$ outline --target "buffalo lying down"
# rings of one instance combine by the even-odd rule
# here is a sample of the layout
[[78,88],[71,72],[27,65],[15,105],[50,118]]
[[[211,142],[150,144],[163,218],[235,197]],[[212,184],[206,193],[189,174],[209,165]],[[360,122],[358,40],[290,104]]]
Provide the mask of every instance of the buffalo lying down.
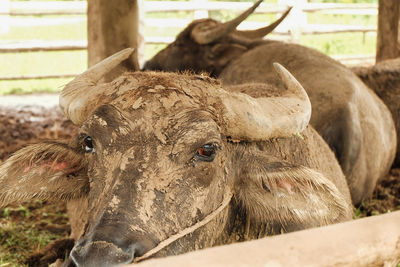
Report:
[[[352,212],[350,196],[345,179],[334,155],[320,136],[308,125],[311,109],[310,102],[303,88],[284,68],[277,64],[276,70],[286,87],[283,91],[264,84],[241,85],[227,90],[217,80],[201,75],[143,72],[127,73],[109,83],[97,84],[101,77],[129,56],[133,49],[125,49],[88,70],[69,83],[63,90],[60,97],[60,106],[67,117],[80,127],[80,134],[69,143],[50,141],[28,146],[20,150],[0,166],[0,207],[12,202],[34,199],[66,199],[75,201],[70,207],[72,234],[77,241],[70,255],[76,266],[107,266],[130,262],[154,248],[150,254],[156,256],[173,255],[205,247],[258,238],[268,235],[350,220]],[[166,247],[155,247],[166,239]]]
[[382,99],[391,112],[394,120],[397,134],[397,141],[398,139],[396,158],[394,164],[395,167],[400,167],[400,93],[400,57],[379,62],[375,65],[370,67],[357,67],[351,68],[355,73],[367,85]]
[[[234,20],[224,23],[209,19],[197,20],[188,25],[176,38],[176,40],[161,51],[145,64],[144,69],[149,70],[179,71],[190,70],[197,72],[205,71],[222,80],[225,85],[239,84],[253,82],[267,82],[282,88],[282,82],[273,69],[272,63],[277,62],[285,66],[295,76],[305,89],[309,96],[312,104],[312,115],[310,123],[321,135],[335,152],[349,185],[353,202],[357,204],[372,193],[378,179],[384,176],[388,171],[394,159],[396,148],[396,136],[393,121],[389,110],[377,96],[353,73],[340,63],[317,51],[303,46],[278,41],[262,40],[264,36],[273,30],[277,23],[254,31],[240,31],[234,29],[263,1],[260,0],[252,7]],[[287,11],[278,22],[286,16]]]

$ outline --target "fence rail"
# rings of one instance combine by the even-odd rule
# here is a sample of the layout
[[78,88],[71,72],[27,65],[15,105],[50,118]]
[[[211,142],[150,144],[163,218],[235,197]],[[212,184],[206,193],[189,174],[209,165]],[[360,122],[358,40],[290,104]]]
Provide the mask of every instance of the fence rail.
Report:
[[75,74],[64,74],[46,75],[32,75],[14,76],[9,76],[1,77],[0,75],[0,82],[1,80],[5,81],[24,80],[29,80],[46,79],[50,79],[69,78],[77,77],[78,73]]
[[[47,1],[43,2],[27,1],[13,1],[5,8],[0,8],[0,16],[11,16],[10,22],[19,25],[54,25],[64,23],[74,23],[85,20],[87,5],[86,1]],[[236,12],[241,12],[251,6],[252,2],[219,2],[204,0],[199,0],[192,2],[160,1],[144,1],[144,8],[147,13],[184,11],[201,13],[201,16],[208,16],[208,12],[219,10],[228,10]],[[66,40],[57,41],[33,41],[0,43],[0,53],[12,53],[46,51],[59,51],[82,50],[87,49],[87,40],[74,41]],[[273,34],[289,38],[301,34],[313,35],[320,34],[352,32],[376,32],[376,27],[371,27],[351,25],[311,24],[300,24],[302,25],[289,26],[279,26]],[[327,14],[346,14],[369,15],[377,15],[377,4],[348,4],[326,3],[306,3],[294,6],[301,14],[320,12]],[[163,28],[172,27],[182,27],[190,23],[191,19],[168,19],[146,18],[146,26]],[[288,9],[286,5],[262,4],[256,9],[255,13],[266,14],[276,14],[281,13]],[[72,73],[63,75],[39,75],[0,77],[0,80],[39,79],[73,77]],[[145,44],[167,44],[174,40],[173,36],[164,37],[154,36],[145,36]],[[265,26],[263,22],[245,21],[238,28],[243,30],[259,28]],[[355,55],[357,56],[343,57],[338,58],[343,62],[352,62],[356,58],[373,61],[374,55]],[[62,15],[68,17],[56,18],[26,18],[26,16],[46,16],[49,15]],[[69,17],[69,15],[79,15],[79,17]]]
[[[18,1],[14,2],[10,2],[9,12],[0,11],[0,15],[10,15],[14,16],[33,15],[86,15],[87,3],[84,1],[63,2],[59,1],[32,2],[28,1]],[[151,1],[144,1],[144,8],[148,13],[153,12],[197,11],[198,10],[212,11],[221,10],[231,10],[242,11],[253,4],[250,2],[220,2],[207,1],[206,6],[203,2]],[[360,15],[362,14],[369,15],[377,14],[378,5],[374,4],[351,4],[329,3],[308,3],[302,8],[304,12],[314,12],[321,11],[340,14],[344,11],[348,13]],[[254,13],[276,13],[283,12],[287,6],[283,5],[264,4],[263,2]]]
[[400,266],[400,250],[399,246],[400,234],[400,227],[398,227],[400,219],[400,211],[390,213],[322,227],[273,236],[260,239],[194,251],[184,254],[162,258],[150,259],[134,265],[127,265],[127,267],[152,267],[175,266],[197,267],[208,266],[252,266],[256,267],[271,266]]

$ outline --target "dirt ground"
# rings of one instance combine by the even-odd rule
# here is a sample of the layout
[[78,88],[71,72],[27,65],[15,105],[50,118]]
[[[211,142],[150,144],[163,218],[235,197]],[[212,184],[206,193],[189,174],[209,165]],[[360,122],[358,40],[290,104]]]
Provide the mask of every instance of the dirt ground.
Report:
[[[38,201],[21,205],[13,205],[1,210],[0,211],[0,266],[19,266],[23,265],[36,266],[48,266],[43,262],[54,262],[58,255],[66,255],[65,247],[72,247],[72,241],[68,239],[67,240],[70,230],[66,213],[65,203],[50,203]],[[66,139],[76,134],[78,129],[70,121],[65,119],[57,106],[45,104],[46,105],[36,106],[32,106],[16,107],[12,105],[3,105],[0,109],[0,163],[8,158],[13,152],[30,143],[34,143],[44,139]],[[40,250],[53,241],[62,239],[58,245],[63,245],[60,251],[55,255],[42,255]]]
[[[44,262],[53,262],[56,257],[68,253],[62,249],[72,247],[72,241],[67,238],[70,230],[65,212],[65,203],[51,203],[37,201],[21,205],[16,205],[0,210],[0,266],[19,266],[23,265],[36,266],[44,265]],[[8,158],[13,152],[27,144],[36,142],[42,139],[62,139],[69,138],[77,133],[77,129],[70,121],[66,120],[56,106],[48,106],[20,107],[0,105],[0,163]],[[385,213],[391,211],[400,210],[400,169],[392,169],[390,173],[379,183],[371,199],[364,201],[360,207],[356,207],[354,217],[358,218]],[[53,255],[41,255],[43,248],[54,240],[63,240],[55,245],[61,248]],[[35,257],[30,257],[33,253]]]

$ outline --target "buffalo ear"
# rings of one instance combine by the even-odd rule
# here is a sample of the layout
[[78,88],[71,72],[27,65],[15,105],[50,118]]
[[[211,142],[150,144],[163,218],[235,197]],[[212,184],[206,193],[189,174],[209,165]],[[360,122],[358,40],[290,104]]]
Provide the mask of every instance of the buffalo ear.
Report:
[[315,170],[302,166],[297,166],[270,156],[261,154],[251,155],[243,154],[241,157],[241,168],[236,175],[235,186],[234,190],[236,198],[244,209],[251,220],[260,223],[268,223],[276,225],[281,225],[283,229],[290,228],[297,230],[325,225],[350,219],[352,212],[351,206],[345,199],[334,184],[330,181],[322,174]]
[[50,199],[57,199],[66,200],[80,197],[86,195],[89,190],[89,185],[86,168],[86,161],[83,155],[67,144],[56,142],[49,141],[31,145],[21,149],[0,165],[0,208],[11,203],[39,199],[45,200]]

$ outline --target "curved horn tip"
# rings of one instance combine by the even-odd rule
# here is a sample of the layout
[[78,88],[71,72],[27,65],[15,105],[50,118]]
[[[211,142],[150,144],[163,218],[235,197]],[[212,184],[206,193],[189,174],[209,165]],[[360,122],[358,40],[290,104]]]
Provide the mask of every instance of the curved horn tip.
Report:
[[294,77],[288,70],[279,63],[275,62],[273,64],[275,70],[279,75],[282,79],[284,77],[289,79],[293,79]]
[[218,26],[208,30],[203,30],[199,28],[200,23],[193,28],[191,32],[191,36],[197,43],[202,45],[211,43],[235,30],[238,25],[243,21],[251,14],[253,13],[256,8],[260,5],[263,0],[259,0],[244,12],[234,19],[221,24]]
[[94,65],[71,81],[62,89],[59,99],[59,105],[64,114],[76,124],[80,125],[84,117],[85,116],[79,113],[89,114],[91,110],[89,112],[88,105],[82,99],[82,95],[85,96],[90,95],[89,93],[97,84],[100,79],[111,70],[123,61],[130,57],[135,50],[134,48],[126,48],[110,56]]
[[256,8],[264,1],[262,0],[258,0],[257,2],[252,5],[249,9],[244,12],[245,13],[250,13],[246,16],[248,16],[252,13],[253,13]]
[[123,49],[107,58],[105,59],[112,58],[116,58],[125,59],[129,57],[135,50],[135,48],[127,48]]
[[273,62],[273,65],[276,71],[278,72],[283,71],[281,70],[287,71],[286,68],[284,68],[281,64],[277,62]]
[[255,6],[257,6],[262,2],[264,1],[262,0],[258,0],[255,4]]
[[281,79],[285,84],[288,90],[291,91],[296,92],[296,94],[300,93],[300,94],[304,100],[306,100],[309,107],[311,111],[311,104],[307,93],[301,84],[293,75],[293,74],[280,64],[274,61],[273,65],[275,70],[278,74]]
[[128,47],[130,48],[126,48],[116,53],[118,54],[122,54],[126,55],[124,54],[128,55],[132,54],[135,50],[135,48],[134,48]]

